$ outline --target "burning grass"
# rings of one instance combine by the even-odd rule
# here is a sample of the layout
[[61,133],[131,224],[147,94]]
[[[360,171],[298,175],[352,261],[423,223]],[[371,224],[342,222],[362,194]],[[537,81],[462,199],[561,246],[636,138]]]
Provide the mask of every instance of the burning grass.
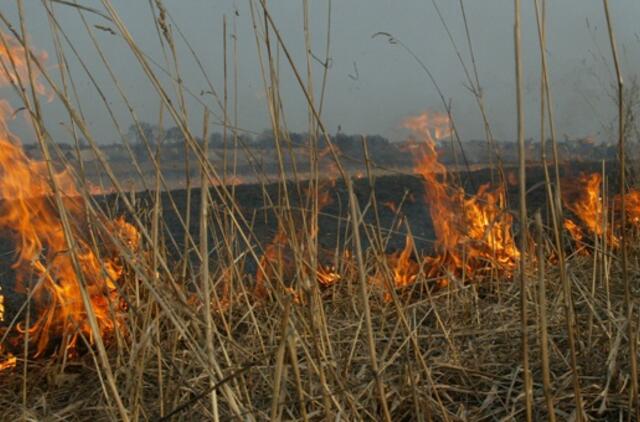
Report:
[[[372,239],[360,268],[352,235],[347,229],[345,241],[333,252],[314,246],[313,214],[279,207],[279,226],[273,239],[255,252],[259,270],[248,276],[243,273],[252,254],[228,254],[234,260],[226,262],[224,248],[218,251],[210,272],[211,294],[208,306],[202,293],[198,265],[173,280],[151,272],[158,255],[144,246],[146,230],[153,226],[153,210],[139,210],[138,214],[147,216],[139,230],[119,218],[105,225],[119,242],[110,247],[99,247],[103,265],[116,265],[118,286],[101,291],[100,299],[90,295],[96,316],[103,305],[113,310],[121,300],[128,305],[109,315],[114,326],[101,326],[100,334],[109,348],[109,364],[115,371],[115,388],[132,418],[212,418],[212,400],[220,417],[305,419],[324,412],[376,419],[380,417],[357,282],[360,271],[365,271],[380,373],[390,414],[396,419],[422,417],[439,419],[522,418],[524,410],[519,349],[521,328],[518,285],[510,281],[519,252],[513,242],[511,213],[505,208],[504,190],[482,187],[472,197],[451,183],[435,157],[423,153],[417,157],[425,192],[436,231],[435,250],[423,256],[408,231],[403,249],[389,254],[375,242],[379,228],[362,225],[363,234]],[[96,363],[86,309],[81,307],[61,324],[48,326],[48,343],[69,339],[57,354],[41,357],[41,336],[34,335],[6,350],[0,370],[3,402],[7,417],[52,417],[86,419],[98,412],[107,416],[116,412],[105,389],[102,367]],[[627,349],[621,346],[625,321],[621,313],[623,290],[617,281],[619,264],[595,242],[588,253],[570,255],[567,269],[574,293],[580,381],[585,414],[604,419],[625,412],[629,371]],[[527,326],[537,419],[546,419],[540,345],[547,338],[554,413],[565,420],[576,413],[570,380],[573,369],[566,362],[567,339],[555,253],[545,230],[537,241],[543,261],[533,260],[527,270]],[[55,322],[64,314],[63,303],[51,300],[33,311]],[[331,183],[301,191],[318,199],[317,211],[330,203]],[[580,219],[583,242],[597,239],[603,232],[591,231],[587,221]],[[85,213],[70,214],[75,224],[85,220]],[[548,318],[544,335],[539,324],[542,313]],[[538,280],[545,285],[547,301],[542,301]],[[34,349],[24,355],[20,346],[29,343]],[[211,308],[211,326],[201,315]],[[207,330],[216,346],[207,349]],[[50,279],[57,286],[68,282],[62,278]],[[590,201],[591,196],[578,192],[577,198]],[[470,210],[466,212],[445,213],[450,209]],[[631,273],[640,275],[640,268],[632,266]],[[27,367],[28,379],[18,376]],[[393,206],[394,213],[401,215],[401,208]],[[629,225],[636,223],[629,211]]]
[[[523,413],[519,362],[520,328],[517,284],[507,282],[496,289],[483,286],[452,283],[444,289],[402,294],[394,304],[372,295],[372,322],[376,329],[376,346],[390,410],[394,418],[434,417],[440,419],[521,418]],[[375,419],[379,417],[356,290],[347,283],[338,283],[321,292],[313,288],[304,292],[305,305],[292,305],[286,293],[270,302],[255,302],[251,294],[238,294],[228,312],[215,316],[216,362],[226,368],[220,377],[233,376],[228,382],[230,392],[217,391],[220,416],[249,415],[259,419],[269,418],[275,405],[276,415],[286,419],[311,417],[324,406],[324,399],[330,400],[332,411]],[[128,326],[133,335],[120,352],[113,350],[112,362],[124,371],[118,377],[118,388],[127,399],[127,406],[154,420],[187,403],[175,418],[212,418],[207,370],[201,366],[202,347],[189,347],[190,339],[173,330],[155,331],[170,324],[165,313],[155,309],[150,299],[140,301],[146,315],[133,314]],[[580,344],[579,353],[585,412],[593,417],[608,418],[625,409],[628,368],[619,330],[625,321],[616,312],[623,295],[619,284],[600,285],[619,276],[615,268],[609,278],[592,286],[591,259],[572,259],[569,274],[576,292],[575,303]],[[41,361],[30,362],[29,413],[35,417],[52,416],[84,419],[98,413],[108,414],[114,410],[104,396],[89,353],[68,364],[62,373]],[[544,274],[549,301],[547,305],[551,369],[555,410],[558,418],[569,419],[575,410],[569,381],[570,373],[565,361],[567,345],[562,313],[557,298],[562,295],[555,268]],[[527,293],[530,319],[528,323],[537,418],[546,419],[542,404],[541,365],[538,346],[540,339],[537,322],[541,312],[537,288],[534,282]],[[19,401],[21,385],[18,369],[3,371],[2,405],[8,417],[19,417],[24,413],[13,401]],[[193,315],[202,314],[202,302],[182,303],[177,297],[167,299],[175,317],[191,322],[191,335],[203,335],[206,326]],[[316,332],[310,320],[322,315]],[[149,338],[142,334],[147,330],[158,332]],[[234,401],[240,405],[237,412],[228,405]],[[533,271],[529,274],[534,281],[538,275]],[[158,285],[159,292],[171,287]],[[312,299],[319,292],[320,301]]]
[[[193,419],[301,419],[439,420],[524,419],[526,411],[522,345],[527,344],[534,419],[621,418],[632,414],[629,403],[633,382],[634,319],[629,317],[628,305],[639,305],[621,280],[640,277],[635,243],[626,249],[619,234],[626,229],[637,242],[638,192],[609,199],[600,175],[586,175],[562,198],[571,214],[562,220],[560,203],[549,203],[551,227],[544,227],[538,213],[535,227],[523,226],[535,239],[517,246],[505,180],[467,193],[438,160],[435,144],[456,135],[449,114],[425,113],[405,120],[415,142],[411,145],[429,212],[423,216],[435,226],[434,248],[420,251],[399,204],[377,202],[373,172],[366,175],[372,193],[364,203],[356,197],[351,179],[366,176],[346,174],[319,118],[314,120],[310,143],[322,135],[328,146],[322,153],[335,157],[335,173],[321,176],[316,166],[309,179],[288,183],[283,170],[275,199],[264,190],[265,208],[275,213],[277,233],[269,240],[257,238],[252,220],[243,213],[233,188],[206,157],[174,103],[167,96],[143,54],[135,54],[185,138],[185,147],[194,152],[205,191],[199,207],[199,239],[191,232],[191,186],[187,186],[184,217],[173,203],[185,238],[176,240],[164,219],[159,198],[164,176],[157,171],[153,206],[144,209],[123,190],[106,162],[100,162],[130,220],[116,217],[89,195],[94,189],[84,186],[71,167],[53,167],[44,123],[37,118],[36,96],[55,92],[88,142],[97,149],[96,143],[68,97],[47,74],[44,54],[25,54],[26,42],[15,32],[1,35],[2,82],[14,88],[29,112],[45,161],[28,159],[6,125],[11,108],[3,101],[0,137],[0,228],[15,250],[11,264],[17,287],[15,292],[0,291],[0,407],[4,419],[140,420]],[[347,197],[340,240],[331,251],[319,245],[319,215],[331,200],[335,179],[343,179]],[[378,205],[388,207],[397,217],[396,229],[404,225],[404,249],[388,252],[388,235],[379,224],[364,224],[364,214],[377,212]],[[136,47],[111,4],[102,2],[114,28],[135,52]],[[21,291],[30,297],[10,316],[4,298]],[[174,47],[162,2],[155,2],[166,42]],[[263,3],[263,18],[287,58],[291,58]],[[277,115],[273,115],[274,133],[287,138]],[[559,222],[574,239],[575,245],[565,244]],[[622,266],[617,249],[629,254],[629,264]],[[523,287],[511,281],[518,272],[525,275]],[[282,109],[273,95],[271,113]],[[207,139],[208,115],[205,111],[203,139]],[[627,221],[618,216],[624,201]],[[545,185],[553,199],[553,188],[547,177]],[[518,268],[521,257],[527,257],[526,266]],[[310,100],[311,115],[319,116]],[[24,94],[29,86],[34,100]]]

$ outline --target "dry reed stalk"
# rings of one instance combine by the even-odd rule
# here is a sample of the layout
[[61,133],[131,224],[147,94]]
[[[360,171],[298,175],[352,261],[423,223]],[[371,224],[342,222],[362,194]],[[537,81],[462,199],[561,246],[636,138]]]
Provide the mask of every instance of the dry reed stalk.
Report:
[[[209,257],[208,234],[209,204],[209,192],[208,181],[205,170],[201,166],[201,182],[200,187],[201,191],[200,208],[200,244],[202,261],[201,262],[201,278],[206,326],[206,333],[205,338],[208,356],[212,366],[215,359],[214,354],[214,340],[213,336],[214,324],[212,316],[211,301],[211,282],[209,274]],[[203,134],[204,150],[208,151],[208,144],[209,112],[205,108],[203,120]],[[210,399],[213,418],[216,422],[219,418],[217,392],[213,388]],[[215,379],[210,374],[209,379],[209,383],[212,388],[215,384]]]
[[638,381],[636,333],[634,327],[634,306],[631,295],[631,287],[628,272],[628,254],[626,220],[626,169],[625,146],[624,83],[617,52],[617,45],[609,8],[608,0],[602,0],[606,19],[612,57],[615,69],[617,83],[618,123],[619,184],[620,206],[621,242],[621,259],[622,281],[624,288],[624,299],[626,310],[626,318],[630,365],[631,386],[629,407],[635,415],[636,419],[640,419],[640,404],[638,396]]
[[483,90],[481,85],[473,46],[471,33],[466,15],[464,0],[459,0],[459,5],[464,27],[468,51],[470,58],[473,78],[467,64],[462,57],[462,55],[444,18],[436,1],[432,0],[432,3],[445,30],[465,75],[467,85],[471,90],[481,115],[483,123],[483,127],[485,139],[489,148],[489,166],[491,173],[491,181],[495,184],[494,175],[494,160],[495,158],[500,178],[500,183],[504,186],[508,185],[504,168],[504,164],[495,142],[485,105]]
[[[83,131],[85,131],[86,134],[86,128],[82,127]],[[76,118],[78,117],[74,114],[73,117]],[[65,105],[70,106],[69,105],[67,102]],[[69,107],[71,112],[71,110],[73,109],[70,107]]]
[[524,391],[526,411],[526,417],[529,422],[533,419],[532,390],[531,375],[529,365],[529,352],[527,326],[527,281],[526,277],[527,231],[526,184],[526,171],[524,113],[522,95],[522,71],[520,18],[521,20],[520,0],[515,0],[515,15],[514,32],[515,54],[516,94],[519,170],[520,250],[519,272],[520,290],[521,331],[522,341],[521,351],[522,355]]
[[[104,54],[94,35],[92,28],[88,24],[82,12],[79,12],[84,25],[96,50],[103,65],[104,65],[120,96],[125,103],[135,126],[147,151],[148,157],[152,164],[156,175],[156,179],[154,189],[157,195],[156,203],[160,194],[160,188],[167,192],[167,197],[172,208],[177,216],[182,227],[185,228],[186,224],[183,219],[177,204],[174,200],[164,176],[162,175],[159,159],[158,150],[153,151],[151,143],[142,129],[134,108],[127,96],[120,82]],[[122,134],[122,131],[103,91],[102,91],[84,63],[83,58],[72,48],[76,57],[91,80],[106,108],[113,123],[119,134]],[[132,150],[126,136],[122,135],[121,139],[140,178],[143,182],[143,186],[147,189],[146,184],[146,179],[143,175],[138,160]],[[63,35],[69,44],[71,41],[55,19],[56,27]],[[118,195],[124,195],[124,192],[119,183],[114,186]],[[74,127],[78,125],[72,114],[70,118],[73,123]],[[97,153],[97,149],[91,145],[99,160],[102,156]],[[190,244],[195,248],[195,241],[189,236]],[[110,169],[104,168],[108,174],[112,173]],[[110,180],[113,185],[113,180],[110,176]],[[139,231],[144,228],[138,227]],[[134,214],[135,210],[130,210]]]
[[[564,249],[564,243],[562,239],[562,224],[563,218],[559,164],[553,108],[553,104],[549,82],[549,75],[546,56],[546,40],[545,15],[541,15],[539,0],[536,0],[535,6],[537,23],[543,87],[543,106],[546,105],[552,145],[553,161],[555,172],[555,185],[552,189],[546,161],[546,148],[544,140],[542,144],[542,156],[545,175],[545,182],[551,213],[551,218],[553,230],[561,282],[563,286],[563,294],[566,326],[570,352],[570,363],[573,379],[573,386],[577,412],[577,421],[583,421],[583,410],[582,397],[579,377],[576,344],[576,332],[572,293],[566,270],[566,259]],[[544,11],[544,2],[542,9]],[[544,129],[543,122],[541,125]]]
[[285,357],[287,342],[287,336],[291,304],[291,300],[287,298],[280,326],[280,339],[278,348],[276,354],[276,363],[274,369],[275,373],[272,393],[271,414],[270,419],[273,421],[282,419],[282,407],[280,401],[280,395],[282,392],[282,382],[283,374],[285,371]]
[[359,283],[360,288],[359,290],[367,333],[368,345],[371,369],[377,388],[379,404],[382,410],[382,415],[386,421],[391,421],[382,375],[379,370],[376,349],[376,344],[371,315],[367,280],[365,275],[366,271],[365,269],[360,238],[360,216],[358,212],[358,208],[357,199],[354,193],[350,178],[346,178],[345,181],[349,197],[351,220],[353,230],[355,254],[358,267]]
[[543,389],[548,415],[548,421],[553,422],[556,420],[553,399],[553,392],[550,374],[550,370],[548,327],[546,294],[545,265],[544,244],[545,244],[544,231],[540,210],[535,213],[535,221],[538,233],[537,242],[538,278],[539,318],[540,350],[541,356]]

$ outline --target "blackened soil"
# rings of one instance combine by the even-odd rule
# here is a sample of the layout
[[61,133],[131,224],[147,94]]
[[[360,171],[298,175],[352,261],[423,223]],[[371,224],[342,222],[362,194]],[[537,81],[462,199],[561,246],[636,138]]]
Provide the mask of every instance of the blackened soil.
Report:
[[[428,206],[425,202],[422,180],[415,175],[395,175],[376,178],[373,187],[368,179],[354,179],[354,192],[358,200],[365,226],[379,227],[389,252],[403,248],[407,227],[414,235],[417,249],[427,252],[432,248],[434,233]],[[296,185],[290,182],[286,185],[289,201],[287,206],[282,184],[256,185],[238,185],[232,189],[235,200],[234,215],[251,243],[258,251],[272,241],[278,226],[278,217],[288,206],[295,218],[297,229],[302,227],[302,212],[307,209],[304,198],[306,182]],[[350,244],[351,224],[349,218],[348,193],[343,181],[337,181],[334,187],[325,186],[332,201],[320,211],[318,239],[323,251],[334,251],[336,247]],[[182,256],[185,240],[184,222],[186,218],[188,192],[183,189],[161,193],[164,243],[173,258]],[[0,236],[0,286],[5,297],[5,325],[23,303],[24,296],[14,292],[15,274],[10,267],[15,257],[14,243],[9,235]],[[546,196],[544,188],[544,174],[542,168],[532,166],[527,169],[527,203],[530,214],[537,209],[546,210]],[[458,181],[470,195],[482,185],[498,179],[498,175],[487,170],[453,173],[448,176]],[[196,242],[199,236],[200,189],[193,189],[190,194],[189,230]],[[581,172],[600,171],[600,163],[573,163],[563,169],[563,183],[569,187]],[[138,215],[148,223],[154,204],[154,192],[136,193],[135,200]],[[123,215],[129,218],[121,199],[112,195],[99,198],[99,202],[111,216]],[[224,220],[213,218],[209,230],[209,243],[212,247],[211,256],[214,260],[221,244],[222,225],[215,222]],[[511,183],[507,188],[508,208],[511,213],[517,211],[517,183]],[[210,211],[215,217],[217,210],[226,208],[219,188],[211,188],[211,195],[214,205]],[[244,272],[255,273],[256,261],[248,258],[244,265]],[[369,242],[369,237],[363,227],[360,237],[365,248]],[[515,169],[506,169],[507,177],[513,182],[517,180]],[[237,236],[236,245],[240,250],[247,249],[246,243]],[[609,173],[611,185],[615,185],[615,175]],[[452,208],[451,213],[462,212]]]
[[[407,228],[413,233],[417,249],[427,251],[433,246],[434,234],[428,206],[425,202],[422,178],[414,175],[393,175],[376,178],[373,185],[367,178],[354,180],[354,192],[362,211],[364,224],[371,228],[379,227],[383,236],[388,237],[387,251],[391,251],[403,248]],[[251,243],[264,246],[272,240],[278,228],[278,215],[288,207],[296,217],[297,227],[302,227],[300,211],[309,209],[305,204],[307,182],[296,185],[290,181],[286,187],[290,203],[285,204],[283,184],[256,185],[239,185],[234,188],[235,208],[234,214],[246,233],[251,233]],[[337,245],[344,245],[351,228],[348,198],[348,192],[343,181],[338,180],[333,187],[325,187],[332,201],[320,211],[318,239],[324,249],[334,250]],[[188,192],[183,190],[162,193],[161,198],[167,246],[175,252],[183,250],[185,236],[182,222],[186,221],[186,207]],[[530,214],[539,209],[546,213],[546,197],[543,168],[531,166],[527,170],[527,206]],[[448,175],[464,187],[467,194],[474,194],[480,186],[498,179],[498,174],[485,170],[455,173]],[[581,173],[588,173],[600,170],[600,163],[573,163],[570,168],[562,168],[563,187],[570,187]],[[191,189],[190,234],[197,240],[199,235],[200,189]],[[513,182],[507,186],[508,211],[517,214],[518,204],[517,174],[515,169],[506,169],[507,178]],[[141,194],[137,197],[140,208],[148,210],[153,207],[153,194]],[[211,194],[215,207],[225,208],[219,188],[211,188]],[[213,224],[209,238],[212,245],[220,242],[220,227]],[[361,235],[363,246],[367,246],[369,239],[363,228]],[[610,172],[609,176],[612,186],[616,177]],[[462,210],[451,209],[452,214]]]

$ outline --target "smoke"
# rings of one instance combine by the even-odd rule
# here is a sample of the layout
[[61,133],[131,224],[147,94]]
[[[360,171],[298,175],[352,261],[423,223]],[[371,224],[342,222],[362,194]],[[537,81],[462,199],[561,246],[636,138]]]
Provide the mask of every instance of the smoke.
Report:
[[[357,0],[332,3],[330,57],[326,57],[328,2],[310,2],[311,71],[314,79],[314,97],[318,105],[325,69],[328,73],[322,112],[326,126],[334,133],[339,125],[348,133],[377,133],[391,138],[400,118],[425,109],[446,111],[437,91],[417,61],[403,49],[371,34],[383,31],[402,41],[429,69],[451,108],[463,139],[483,138],[483,125],[473,94],[469,91],[466,73],[431,1],[406,0],[401,7],[387,0]],[[177,42],[181,78],[189,90],[186,104],[191,113],[201,109],[203,101],[213,110],[212,125],[219,125],[222,114],[196,61],[177,32],[178,27],[192,46],[216,90],[221,93],[224,85],[222,15],[226,15],[228,35],[228,75],[237,75],[237,93],[233,81],[228,81],[230,108],[237,95],[240,127],[259,133],[271,124],[248,2],[192,0],[187,7],[168,1],[166,5]],[[568,1],[547,3],[547,51],[558,136],[607,138],[606,128],[616,110],[609,97],[613,73],[601,2]],[[494,137],[512,141],[515,133],[515,93],[513,47],[513,4],[500,0],[466,1],[465,5],[476,66]],[[86,14],[98,40],[141,120],[156,122],[160,101],[137,63],[117,34],[94,28],[110,25],[97,15]],[[106,94],[122,127],[128,127],[132,121],[74,9],[55,3],[57,17],[74,46]],[[523,54],[526,92],[525,103],[527,137],[539,138],[540,54],[533,2],[523,3]],[[65,46],[83,112],[91,123],[96,138],[108,143],[119,140],[114,124],[104,117],[106,109],[69,47]],[[147,2],[115,2],[116,7],[143,51],[160,66],[167,66]],[[302,2],[272,2],[270,12],[301,74],[306,74],[306,64]],[[640,11],[640,5],[630,0],[620,0],[611,4],[626,79],[632,78],[640,65],[634,18]],[[302,132],[308,129],[308,109],[295,76],[280,51],[278,64],[281,94],[288,130]],[[459,2],[435,0],[471,78],[475,79]],[[55,51],[46,15],[40,2],[29,2],[24,4],[28,30],[34,43],[49,51]],[[61,106],[55,103],[47,109],[46,121],[51,122],[51,132],[59,140],[68,141],[69,129],[59,123],[68,119]],[[6,16],[18,23],[15,4],[6,5]],[[171,80],[156,67],[170,93],[174,92]]]

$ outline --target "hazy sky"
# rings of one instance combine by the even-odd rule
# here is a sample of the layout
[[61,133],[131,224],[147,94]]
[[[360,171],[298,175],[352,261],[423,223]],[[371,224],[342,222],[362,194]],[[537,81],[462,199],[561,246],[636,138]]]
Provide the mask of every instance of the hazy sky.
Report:
[[[430,69],[452,108],[463,139],[482,138],[481,117],[473,97],[465,85],[464,72],[431,0],[333,0],[331,14],[331,58],[323,117],[329,130],[335,132],[339,124],[346,133],[379,133],[397,139],[400,119],[423,110],[444,111],[442,104],[432,83],[414,59],[398,45],[390,45],[383,37],[371,38],[376,31],[388,32],[408,46]],[[615,106],[610,94],[614,76],[602,4],[599,0],[561,0],[548,2],[548,52],[558,133],[573,136],[593,135],[603,140],[612,136],[606,128],[614,118]],[[223,92],[222,16],[227,15],[229,33],[237,33],[238,65],[238,120],[241,127],[257,132],[270,127],[248,0],[163,0],[172,17],[196,51],[217,92]],[[468,0],[464,1],[482,87],[485,94],[490,122],[497,139],[515,139],[515,100],[513,28],[513,2],[505,0]],[[160,101],[122,38],[94,28],[96,37],[141,119],[156,122]],[[89,38],[77,11],[61,4],[54,5],[57,20],[107,96],[124,130],[132,122]],[[539,91],[540,68],[533,0],[523,2],[523,49],[527,136],[538,137]],[[628,83],[640,68],[640,38],[637,32],[640,3],[630,0],[610,1],[624,72]],[[64,42],[83,110],[95,137],[106,144],[119,138],[100,99],[68,44]],[[164,63],[148,0],[111,0],[144,52],[158,63]],[[271,12],[297,65],[305,72],[302,0],[271,0]],[[281,88],[287,124],[291,130],[306,130],[307,112],[304,99],[284,56],[280,54]],[[50,52],[50,69],[57,75],[51,32],[42,3],[36,0],[24,1],[27,26],[32,44]],[[188,49],[174,28],[183,80],[195,96],[208,103],[218,116],[221,112],[209,95],[199,96],[208,87]],[[328,0],[310,0],[310,24],[313,54],[323,58],[327,33]],[[458,0],[436,0],[466,63],[470,63]],[[45,106],[49,128],[58,140],[65,140],[66,114],[57,99]],[[203,107],[193,98],[188,98],[191,126],[200,131]],[[3,0],[0,11],[17,25],[16,2]],[[115,25],[95,15],[85,14],[91,24],[115,29]],[[317,96],[321,84],[322,66],[314,61],[313,73]],[[81,0],[81,4],[103,10],[99,0]],[[27,137],[22,123],[14,123],[17,132]],[[165,85],[171,90],[170,80],[163,78]],[[233,59],[229,51],[230,74]]]

